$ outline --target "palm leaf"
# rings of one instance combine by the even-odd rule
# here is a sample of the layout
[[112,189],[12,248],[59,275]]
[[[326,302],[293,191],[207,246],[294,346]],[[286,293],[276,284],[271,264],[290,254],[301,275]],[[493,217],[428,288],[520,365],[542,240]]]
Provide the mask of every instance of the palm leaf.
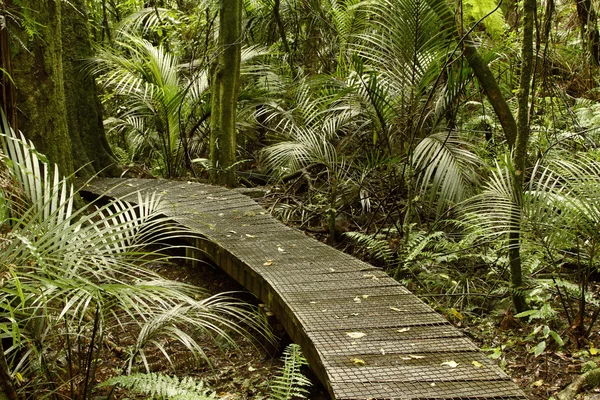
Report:
[[426,137],[414,149],[412,162],[417,180],[417,188],[432,202],[437,199],[439,203],[440,211],[443,205],[461,202],[472,195],[477,182],[475,172],[480,163],[477,157],[467,149],[469,144],[461,140],[451,133],[439,132]]

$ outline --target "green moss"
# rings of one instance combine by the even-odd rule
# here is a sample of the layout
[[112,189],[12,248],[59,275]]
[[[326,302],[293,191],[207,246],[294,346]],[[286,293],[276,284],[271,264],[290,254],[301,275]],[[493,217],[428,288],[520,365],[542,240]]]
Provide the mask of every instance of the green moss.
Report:
[[483,23],[488,34],[494,38],[500,38],[504,33],[506,27],[503,14],[500,8],[492,13],[492,12],[497,6],[496,0],[463,0],[463,12],[466,22],[470,24],[478,22],[483,18]]

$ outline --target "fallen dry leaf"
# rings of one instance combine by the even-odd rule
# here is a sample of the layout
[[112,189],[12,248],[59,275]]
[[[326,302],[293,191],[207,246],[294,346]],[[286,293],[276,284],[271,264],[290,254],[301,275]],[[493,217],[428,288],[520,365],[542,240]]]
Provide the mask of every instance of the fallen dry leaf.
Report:
[[366,334],[362,332],[349,332],[345,333],[351,338],[356,339],[362,338],[362,337],[366,336]]
[[350,360],[354,363],[354,364],[358,366],[362,366],[366,365],[366,362],[363,360],[358,358],[354,358]]
[[456,368],[458,365],[458,363],[453,360],[449,360],[451,361],[446,361],[441,363],[441,365],[450,367],[451,368]]
[[391,310],[399,312],[406,312],[406,310],[404,310],[394,307],[390,307]]

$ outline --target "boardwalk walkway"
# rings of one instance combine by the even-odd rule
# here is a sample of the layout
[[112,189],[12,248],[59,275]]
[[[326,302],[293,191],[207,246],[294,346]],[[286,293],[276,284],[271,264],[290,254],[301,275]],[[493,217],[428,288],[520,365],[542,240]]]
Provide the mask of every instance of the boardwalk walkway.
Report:
[[478,350],[476,346],[442,317],[382,271],[306,236],[278,222],[248,197],[228,189],[195,183],[133,179],[98,179],[84,187],[83,194],[94,196],[105,195],[135,202],[137,191],[161,193],[164,201],[164,214],[204,236],[196,245],[208,253],[215,263],[269,306],[294,341],[300,345],[313,370],[335,399],[523,399],[527,398],[502,370]]

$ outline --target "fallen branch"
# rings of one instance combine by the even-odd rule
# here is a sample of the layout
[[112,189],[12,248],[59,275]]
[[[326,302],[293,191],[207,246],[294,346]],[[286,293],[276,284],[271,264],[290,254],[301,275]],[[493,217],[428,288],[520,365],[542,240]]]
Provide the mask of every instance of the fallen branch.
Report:
[[577,378],[556,396],[558,400],[573,400],[577,394],[581,391],[584,386],[596,387],[596,386],[600,385],[600,368],[596,368],[585,373],[581,375]]

